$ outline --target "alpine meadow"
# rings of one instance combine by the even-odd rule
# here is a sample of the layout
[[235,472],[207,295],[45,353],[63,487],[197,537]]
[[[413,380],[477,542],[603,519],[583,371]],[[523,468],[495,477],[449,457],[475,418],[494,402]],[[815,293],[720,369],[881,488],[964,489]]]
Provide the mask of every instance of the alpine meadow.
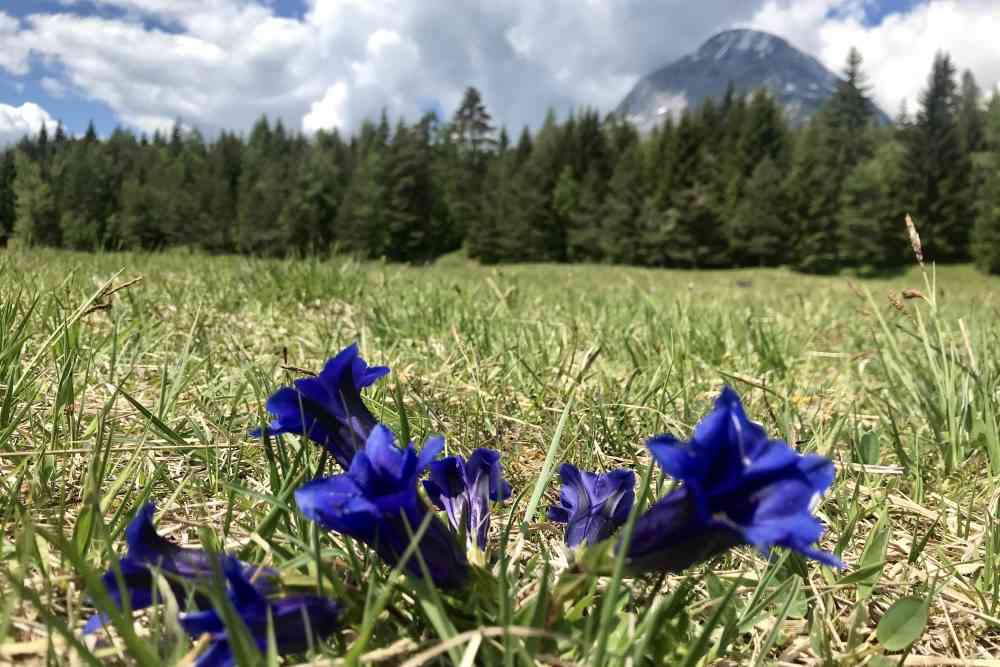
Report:
[[[156,529],[185,553],[226,551],[278,578],[286,594],[336,604],[336,627],[292,653],[317,664],[870,664],[996,664],[1000,618],[1000,437],[997,282],[966,267],[914,268],[885,281],[803,277],[784,270],[672,271],[590,265],[482,267],[454,255],[425,268],[337,259],[264,260],[187,254],[78,254],[52,250],[8,250],[2,257],[2,377],[3,659],[14,664],[190,664],[207,646],[177,625],[178,608],[223,604],[225,589],[163,571],[145,579],[148,608],[135,621],[114,611],[100,576],[122,556],[124,533],[138,507],[154,500],[159,511]],[[686,569],[633,575],[608,548],[570,549],[544,508],[558,505],[558,461],[589,471],[636,470],[635,509],[623,528],[637,532],[644,510],[671,488],[644,444],[655,433],[688,437],[724,384],[735,388],[750,419],[806,455],[832,459],[837,477],[814,512],[827,531],[817,547],[843,561],[845,570],[809,563],[793,550],[774,549],[769,558],[739,546]],[[355,341],[373,373],[363,398],[372,416],[405,442],[443,433],[446,454],[467,456],[477,447],[496,449],[511,495],[492,504],[492,521],[478,562],[443,569],[444,577],[469,571],[461,589],[434,586],[415,569],[394,567],[357,541],[313,524],[295,505],[303,483],[340,466],[305,436],[248,436],[271,421],[266,400],[277,388],[316,374],[345,341]],[[220,606],[241,664],[276,660],[282,615],[236,634],[233,607]],[[91,635],[81,633],[94,608],[110,614]],[[254,643],[254,627],[263,628],[263,651]]]
[[[64,1],[0,10],[0,544],[0,667],[154,666],[761,667],[1000,667],[1000,82],[987,58],[1000,22],[986,0],[678,2],[559,3],[552,15],[526,3],[310,0]],[[940,32],[971,69],[960,72],[949,51],[925,47]],[[782,26],[825,61],[765,30]],[[828,69],[834,45],[847,58],[839,75]],[[724,28],[690,52],[692,34]],[[650,56],[678,59],[642,75]],[[876,54],[867,65],[848,37]],[[32,99],[69,116],[66,126]],[[891,118],[879,105],[903,102]]]

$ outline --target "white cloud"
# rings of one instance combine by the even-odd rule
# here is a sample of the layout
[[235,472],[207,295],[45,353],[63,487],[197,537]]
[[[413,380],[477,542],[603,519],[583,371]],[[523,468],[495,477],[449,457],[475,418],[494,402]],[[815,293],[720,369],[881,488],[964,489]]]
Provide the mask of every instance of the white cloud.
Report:
[[344,129],[347,124],[347,118],[346,103],[348,95],[347,85],[343,81],[339,81],[329,88],[321,99],[311,105],[309,112],[303,117],[302,126],[303,130],[308,133],[313,133],[321,129],[331,130],[335,129]]
[[[613,107],[640,76],[690,50],[716,30],[751,17],[762,0],[703,0],[693,13],[685,0],[554,0],[548,4],[529,0],[380,0],[308,0],[302,19],[281,18],[259,0],[63,0],[64,4],[110,6],[126,12],[120,19],[49,13],[26,17],[13,53],[35,52],[43,61],[59,65],[71,89],[108,105],[122,120],[145,130],[167,127],[178,118],[210,130],[225,127],[247,129],[261,112],[284,118],[287,124],[311,128],[335,124],[352,128],[386,108],[392,116],[403,115],[412,120],[435,105],[451,113],[468,84],[479,88],[496,120],[509,125],[539,124],[549,106],[561,112],[580,106]],[[170,30],[150,29],[140,18],[152,18]],[[13,64],[0,60],[0,68],[13,69]]]
[[28,49],[26,44],[19,38],[20,22],[15,18],[0,11],[0,44],[4,45],[0,49],[0,69],[5,69],[16,75],[26,74],[28,70]]
[[[383,110],[413,120],[433,105],[452,113],[467,85],[478,86],[495,120],[516,130],[523,124],[538,125],[549,107],[563,113],[573,107],[613,108],[638,78],[691,51],[718,30],[747,24],[777,32],[838,71],[851,44],[862,49],[879,104],[892,115],[904,96],[914,102],[937,48],[949,49],[960,67],[971,67],[985,89],[1000,80],[1000,17],[991,0],[935,0],[872,27],[864,25],[864,10],[872,0],[701,0],[693,7],[688,0],[422,0],[308,0],[302,19],[281,17],[260,0],[65,0],[64,4],[114,6],[126,14],[116,19],[43,12],[19,21],[0,13],[0,68],[22,75],[29,67],[29,52],[63,72],[62,83],[79,93],[107,104],[122,120],[147,131],[171,126],[177,118],[210,131],[222,128],[248,129],[262,112],[308,131],[334,126],[349,130]],[[170,30],[151,29],[140,18],[152,18]]]
[[830,68],[839,71],[851,46],[857,47],[865,58],[864,70],[868,74],[873,96],[882,109],[891,115],[896,113],[905,98],[911,111],[915,109],[920,92],[925,87],[935,53],[942,50],[951,54],[953,63],[961,70],[971,69],[983,89],[995,89],[1000,79],[1000,19],[995,0],[937,0],[917,5],[908,12],[889,15],[878,26],[865,26],[861,6],[857,3],[846,12],[828,19],[827,12],[844,4],[827,0],[798,0],[794,2],[770,0],[750,22],[755,27],[779,32],[785,26],[792,41],[810,51]]
[[50,133],[55,131],[58,123],[41,107],[31,102],[27,102],[18,107],[16,107],[0,103],[0,147],[16,142],[26,135],[32,135],[38,132],[44,124]]

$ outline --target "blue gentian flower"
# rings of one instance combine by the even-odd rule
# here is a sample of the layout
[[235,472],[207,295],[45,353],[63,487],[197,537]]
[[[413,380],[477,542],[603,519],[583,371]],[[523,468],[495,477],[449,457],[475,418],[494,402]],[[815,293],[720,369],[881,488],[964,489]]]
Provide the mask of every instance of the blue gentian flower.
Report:
[[450,456],[430,464],[430,478],[424,481],[424,487],[435,506],[445,511],[452,526],[457,532],[465,531],[467,538],[467,548],[471,553],[483,552],[486,547],[490,521],[490,501],[497,502],[510,498],[511,486],[503,479],[499,452],[489,449],[479,448],[472,453],[467,461],[460,456]]
[[[422,473],[443,448],[443,437],[428,438],[419,455],[411,443],[404,449],[399,448],[392,430],[378,424],[372,431],[364,448],[356,454],[347,473],[313,481],[295,491],[296,503],[305,516],[326,528],[361,541],[371,546],[385,562],[395,566],[411,541],[411,535],[416,532],[427,515],[427,508],[419,496],[417,482]],[[468,575],[468,562],[449,529],[436,517],[432,517],[419,545],[419,552],[428,569],[435,584],[442,588],[454,589],[463,585]],[[406,564],[407,572],[416,577],[423,576],[420,564],[415,554]]]
[[563,463],[560,468],[560,476],[562,483],[559,506],[550,506],[547,515],[550,520],[567,524],[565,535],[566,546],[573,548],[584,543],[589,546],[609,538],[627,519],[634,501],[635,474],[632,470],[620,469],[604,474],[598,474],[580,470],[571,464]]
[[[318,376],[295,380],[292,387],[283,387],[273,394],[266,403],[267,410],[276,417],[265,430],[272,435],[287,433],[305,435],[328,450],[345,471],[349,467],[355,452],[363,446],[377,422],[362,400],[360,391],[390,372],[388,367],[371,367],[359,356],[357,345],[352,344],[330,359]],[[256,429],[250,433],[258,438],[261,434],[261,429]]]
[[[336,631],[341,611],[340,604],[322,597],[305,595],[268,600],[246,578],[243,567],[233,556],[223,559],[222,568],[229,586],[229,597],[236,612],[241,618],[259,650],[264,653],[268,647],[268,617],[270,616],[275,639],[275,650],[279,655],[303,652]],[[208,633],[211,640],[207,649],[197,659],[194,667],[229,667],[236,664],[227,630],[220,614],[214,608],[205,611],[181,613],[178,619],[182,627],[193,639]]]
[[812,546],[822,535],[823,527],[811,513],[814,505],[834,480],[834,466],[828,458],[814,454],[802,456],[782,441],[769,439],[761,426],[748,420],[735,390],[725,387],[716,402],[715,409],[698,424],[690,441],[684,444],[668,434],[652,438],[647,445],[655,460],[667,474],[684,485],[666,495],[637,520],[627,555],[632,572],[676,572],[720,554],[736,545],[751,544],[766,555],[772,546],[782,546],[834,567],[844,567],[837,557]]
[[[140,508],[126,529],[127,555],[117,563],[128,594],[131,609],[136,610],[147,608],[153,604],[153,568],[157,568],[164,573],[177,601],[183,605],[187,597],[183,581],[196,582],[212,576],[213,566],[220,556],[200,549],[180,547],[158,534],[152,522],[156,507],[151,501]],[[242,564],[246,576],[256,579],[256,586],[263,591],[271,590],[273,584],[274,572],[266,568]],[[123,593],[118,584],[118,578],[113,568],[102,575],[102,581],[111,599],[121,609]],[[91,617],[85,626],[84,633],[94,632],[110,620],[107,615],[99,613]]]

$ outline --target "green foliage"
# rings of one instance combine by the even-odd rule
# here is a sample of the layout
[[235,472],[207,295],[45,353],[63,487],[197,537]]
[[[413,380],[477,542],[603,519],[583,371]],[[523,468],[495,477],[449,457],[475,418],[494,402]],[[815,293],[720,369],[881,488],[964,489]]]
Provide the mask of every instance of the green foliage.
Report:
[[[0,254],[0,519],[8,539],[0,540],[0,644],[17,660],[53,664],[174,664],[194,647],[173,626],[174,608],[113,615],[114,634],[97,646],[78,637],[92,606],[111,607],[97,577],[123,551],[122,527],[145,499],[158,500],[163,530],[179,543],[224,544],[245,559],[274,566],[289,593],[318,593],[336,598],[345,608],[342,632],[288,663],[338,661],[487,665],[547,663],[633,665],[817,663],[855,665],[896,649],[933,660],[945,653],[932,635],[917,640],[923,606],[929,628],[944,629],[954,654],[992,656],[1000,599],[1000,525],[994,508],[1000,474],[988,447],[1000,415],[1000,326],[987,303],[1000,281],[962,266],[937,267],[935,287],[897,312],[881,300],[887,289],[921,284],[920,270],[856,283],[874,299],[861,304],[842,279],[796,275],[782,269],[687,272],[611,266],[517,265],[496,270],[454,257],[429,268],[332,258],[326,261],[132,252],[87,254],[40,248],[13,248]],[[836,482],[817,509],[826,548],[835,547],[850,568],[839,574],[808,565],[779,547],[766,559],[745,547],[680,577],[615,577],[608,548],[565,563],[559,531],[540,517],[559,489],[543,482],[563,459],[590,470],[649,466],[641,443],[654,432],[687,437],[723,381],[735,384],[746,397],[748,415],[772,433],[838,461]],[[442,431],[452,454],[487,445],[499,449],[516,498],[495,507],[489,562],[463,596],[432,595],[377,562],[370,552],[308,527],[294,507],[290,492],[320,469],[321,449],[290,435],[264,446],[246,433],[261,422],[265,398],[293,378],[279,364],[318,371],[331,351],[357,339],[369,361],[393,367],[391,376],[364,393],[374,415],[416,439]],[[650,484],[639,488],[653,502],[671,487],[654,469]],[[140,273],[145,280],[108,295]],[[942,591],[941,603],[926,604],[934,589]]]
[[957,116],[959,99],[955,79],[955,68],[947,54],[939,53],[935,59],[926,90],[921,94],[920,107],[914,125],[905,131],[907,178],[907,199],[914,217],[922,222],[921,235],[926,256],[933,261],[959,261],[968,258],[968,244],[974,218],[974,207],[970,196],[971,176],[971,163],[964,149]]
[[828,138],[830,131],[825,122],[815,122],[806,127],[799,136],[794,149],[793,165],[785,185],[789,224],[794,240],[791,264],[796,270],[808,273],[826,274],[836,272],[841,266],[841,229],[838,217],[840,202],[838,198],[839,184],[836,176],[838,166],[827,158],[825,151],[831,144]]
[[877,637],[880,644],[888,651],[901,651],[916,642],[924,632],[928,620],[930,599],[920,599],[911,597],[897,600],[887,611],[880,621],[877,627]]
[[16,211],[14,187],[15,175],[15,153],[11,150],[6,150],[0,156],[0,244],[5,244],[7,240],[12,234],[16,218]]
[[909,259],[902,218],[909,212],[919,222],[927,258],[938,263],[974,259],[986,271],[997,271],[997,165],[1000,152],[1000,95],[983,110],[980,89],[967,71],[959,88],[949,56],[938,54],[914,121],[902,112],[895,127],[879,127],[859,51],[851,48],[838,86],[823,108],[805,127],[789,127],[777,102],[762,89],[742,97],[731,85],[725,96],[671,117],[642,137],[626,120],[591,109],[576,110],[561,122],[551,112],[537,132],[525,127],[513,147],[505,128],[497,128],[479,91],[470,86],[447,123],[430,113],[413,125],[387,115],[364,122],[352,137],[324,131],[308,138],[262,116],[245,138],[225,131],[209,140],[180,126],[139,139],[121,128],[102,141],[91,126],[83,137],[71,138],[60,127],[52,138],[44,131],[0,155],[0,242],[16,235],[22,242],[82,249],[162,249],[179,246],[206,252],[281,256],[346,252],[359,257],[425,263],[463,247],[468,256],[484,263],[549,262],[599,262],[656,267],[713,268],[786,265],[803,273],[832,274],[845,267],[862,272],[892,272]]
[[14,226],[14,235],[25,244],[58,245],[61,241],[56,201],[50,184],[43,175],[41,166],[22,153],[17,153],[15,165],[16,174],[13,189],[16,202],[15,206],[16,216]]
[[746,186],[746,193],[741,199],[730,222],[733,230],[730,236],[735,245],[734,256],[739,257],[744,264],[755,266],[774,266],[780,264],[787,255],[788,235],[787,207],[783,189],[782,175],[772,158],[764,158],[754,170]]
[[889,141],[880,146],[876,155],[858,164],[848,175],[842,188],[840,222],[840,253],[845,264],[871,272],[882,271],[903,265],[908,256],[909,248],[904,220],[907,211],[903,199],[903,182],[906,177],[906,167],[903,147],[895,142]]
[[1000,150],[991,156],[995,166],[990,172],[983,190],[980,211],[973,232],[971,248],[971,253],[976,264],[983,271],[995,274],[1000,274]]

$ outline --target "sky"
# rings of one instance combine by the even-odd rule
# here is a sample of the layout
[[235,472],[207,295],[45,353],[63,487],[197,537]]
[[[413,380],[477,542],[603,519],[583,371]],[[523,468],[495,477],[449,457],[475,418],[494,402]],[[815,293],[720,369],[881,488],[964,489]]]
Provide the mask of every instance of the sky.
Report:
[[851,45],[860,48],[876,102],[894,116],[905,99],[912,112],[938,49],[948,51],[959,68],[972,70],[984,91],[995,89],[1000,77],[1000,13],[995,0],[697,0],[360,0],[0,0],[0,145],[60,121],[71,134],[81,134],[91,119],[103,137],[119,124],[139,132],[167,131],[177,121],[211,135],[223,129],[245,132],[262,113],[306,134],[333,127],[349,133],[385,108],[391,117],[415,119],[430,109],[449,117],[467,86],[476,85],[495,121],[517,132],[522,125],[539,126],[549,108],[562,115],[575,108],[613,109],[640,77],[688,53],[721,29],[751,27],[774,32],[839,72]]

